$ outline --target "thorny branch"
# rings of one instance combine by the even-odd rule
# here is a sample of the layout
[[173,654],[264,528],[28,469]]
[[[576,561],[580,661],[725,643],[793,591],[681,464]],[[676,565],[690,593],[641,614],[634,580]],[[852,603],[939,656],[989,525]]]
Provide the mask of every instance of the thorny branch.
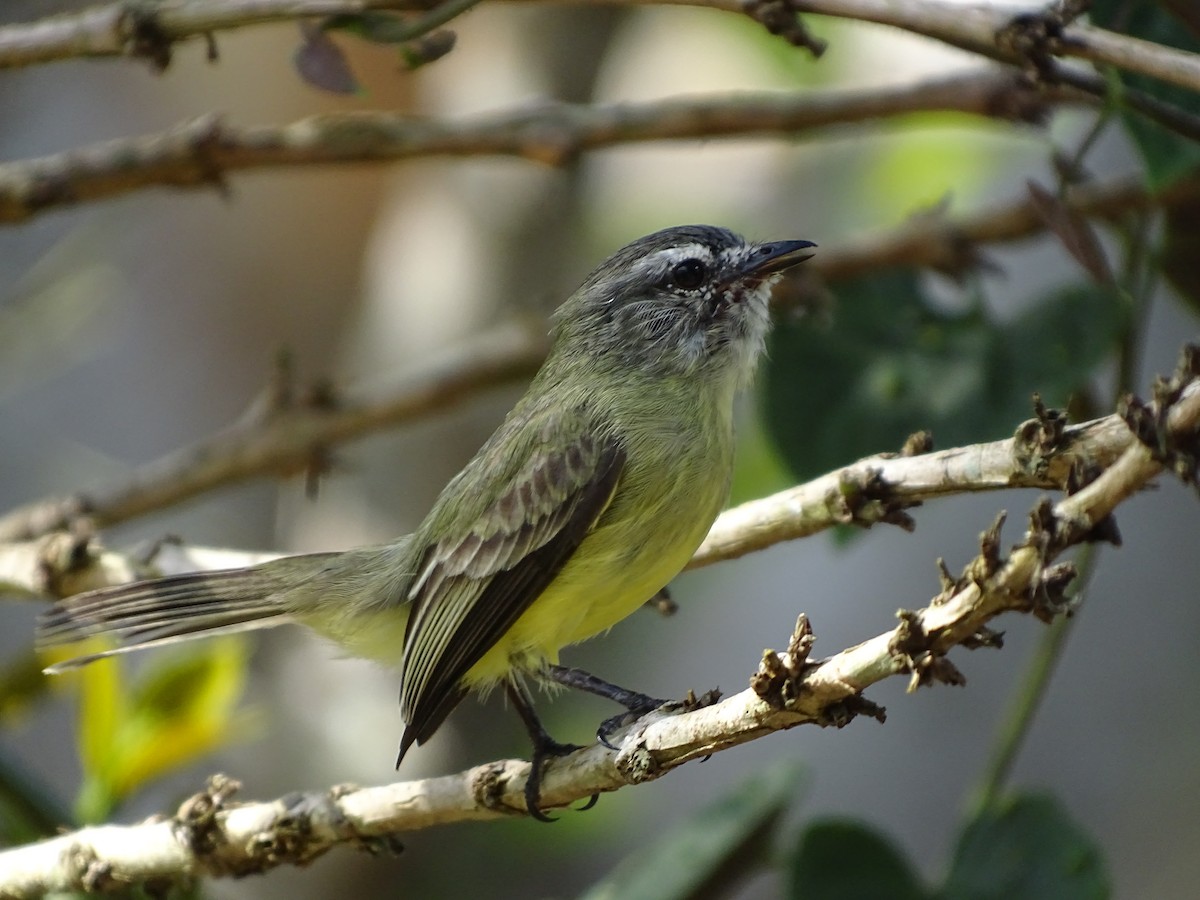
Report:
[[[1074,574],[1070,564],[1054,562],[1065,549],[1082,541],[1110,538],[1114,531],[1097,529],[1121,503],[1167,467],[1194,478],[1200,444],[1200,352],[1192,347],[1174,378],[1159,384],[1153,404],[1127,403],[1122,407],[1137,432],[1107,469],[1077,467],[1067,496],[1055,503],[1045,498],[1034,506],[1024,538],[1006,555],[1000,547],[1001,518],[981,536],[981,551],[956,580],[943,570],[941,592],[920,611],[901,610],[897,627],[823,660],[812,659],[813,631],[802,614],[785,653],[767,651],[747,690],[709,706],[682,714],[650,714],[615,736],[619,751],[595,744],[554,762],[544,774],[541,797],[546,806],[563,806],[589,796],[657,778],[688,761],[779,731],[806,724],[843,726],[860,714],[882,719],[884,711],[861,696],[866,687],[893,675],[908,675],[911,689],[935,682],[962,683],[963,675],[945,655],[955,646],[989,646],[997,643],[986,623],[1004,611],[1023,611],[1045,618],[1070,612],[1063,593]],[[376,851],[396,848],[399,833],[449,822],[524,815],[523,785],[530,769],[526,762],[502,760],[450,776],[369,788],[340,787],[320,792],[296,793],[272,802],[232,804],[236,783],[219,776],[168,819],[154,819],[138,825],[89,828],[0,854],[0,896],[15,900],[57,890],[96,889],[264,871],[282,864],[305,864],[340,843]],[[1044,415],[1037,426],[1022,426],[1028,445],[1051,449],[1064,434]]]
[[483,389],[531,377],[544,358],[546,343],[523,330],[503,327],[468,341],[409,374],[390,390],[365,392],[353,399],[339,399],[329,387],[321,387],[299,402],[290,396],[291,390],[278,385],[238,423],[194,446],[177,451],[139,469],[130,480],[98,492],[39,501],[14,510],[0,518],[0,542],[23,541],[87,520],[93,527],[105,527],[174,504],[219,486],[258,475],[303,472],[314,478],[324,471],[330,446],[394,424],[442,412],[477,395]]
[[[1019,487],[1065,490],[1078,470],[1107,468],[1137,440],[1126,422],[1135,413],[1145,419],[1144,408],[1067,427],[1057,412],[1039,407],[1039,417],[1025,422],[1010,439],[931,452],[873,456],[777,494],[740,505],[723,513],[688,566],[697,568],[752,553],[784,541],[810,536],[840,523],[869,527],[880,522],[912,527],[906,510],[942,496]],[[251,565],[279,555],[199,548],[168,542],[144,552],[122,554],[100,548],[89,529],[56,532],[29,540],[0,543],[0,586],[19,593],[61,596],[157,575]],[[165,482],[191,482],[188,478],[159,463]],[[177,454],[181,462],[202,452],[195,450]],[[1152,431],[1154,422],[1140,426],[1142,433]],[[1200,385],[1185,395],[1200,394]]]

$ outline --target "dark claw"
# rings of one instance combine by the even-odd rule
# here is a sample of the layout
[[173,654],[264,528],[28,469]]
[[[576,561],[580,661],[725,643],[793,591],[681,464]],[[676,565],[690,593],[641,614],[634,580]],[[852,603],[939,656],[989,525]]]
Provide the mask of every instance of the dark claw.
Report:
[[599,792],[592,794],[588,801],[582,806],[577,809],[577,811],[581,812],[589,810],[597,804],[600,795]]
[[648,713],[666,706],[677,704],[677,701],[671,701],[654,698],[644,695],[639,695],[635,705],[629,707],[626,712],[620,713],[605,720],[601,723],[596,733],[597,740],[608,749],[618,750],[621,749],[610,742],[609,736],[622,728],[632,724]]
[[[583,747],[572,744],[564,744],[554,741],[543,731],[539,736],[534,738],[534,744],[531,762],[531,770],[524,789],[524,794],[527,810],[532,818],[542,822],[554,822],[559,820],[541,811],[539,802],[541,781],[545,766],[550,759],[565,756]],[[585,809],[593,805],[598,796],[596,794]]]

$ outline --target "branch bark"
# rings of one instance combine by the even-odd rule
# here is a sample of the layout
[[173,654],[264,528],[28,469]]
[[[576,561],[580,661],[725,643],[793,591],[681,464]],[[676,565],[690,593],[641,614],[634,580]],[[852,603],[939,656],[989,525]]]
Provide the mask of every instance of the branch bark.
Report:
[[15,509],[0,519],[0,542],[24,541],[71,526],[85,518],[97,527],[106,527],[179,502],[221,485],[266,473],[319,472],[325,467],[327,447],[383,427],[445,411],[475,396],[482,389],[531,377],[545,355],[545,342],[520,329],[507,327],[471,339],[403,378],[397,387],[365,393],[353,400],[341,401],[325,390],[304,404],[295,404],[278,392],[230,428],[198,444],[168,455],[138,470],[130,481],[93,494],[43,500]]
[[49,209],[119,196],[145,187],[220,188],[232,172],[262,168],[355,163],[437,156],[508,155],[550,165],[562,165],[584,151],[628,143],[695,138],[758,136],[808,131],[925,111],[954,111],[970,115],[1028,122],[1039,122],[1051,105],[1094,102],[1086,93],[1069,88],[1034,88],[1013,73],[991,69],[883,89],[795,93],[747,93],[713,97],[681,97],[643,104],[585,105],[557,104],[454,120],[437,120],[392,113],[370,112],[317,115],[283,126],[232,126],[211,115],[157,134],[115,140],[44,157],[0,164],[0,222],[20,222]]
[[[749,689],[713,705],[682,714],[656,713],[638,720],[617,736],[619,751],[596,744],[554,762],[544,774],[541,797],[547,806],[563,806],[589,796],[658,778],[688,761],[803,724],[843,726],[859,714],[883,717],[883,711],[862,697],[864,689],[893,675],[908,675],[911,689],[935,682],[961,683],[964,677],[945,655],[955,645],[980,646],[993,642],[986,623],[1004,611],[1031,612],[1044,619],[1070,611],[1063,593],[1073,574],[1069,564],[1051,564],[1065,548],[1096,536],[1096,525],[1163,470],[1162,447],[1177,443],[1189,448],[1192,477],[1200,432],[1200,390],[1193,367],[1187,387],[1169,396],[1140,420],[1164,426],[1140,435],[1160,450],[1133,440],[1108,468],[1085,487],[1052,505],[1047,499],[1035,506],[1025,538],[1005,557],[999,550],[999,521],[981,537],[981,551],[957,580],[943,576],[943,591],[919,612],[899,612],[900,625],[821,661],[808,659],[814,637],[805,616],[800,617],[786,653],[766,652]],[[523,784],[529,773],[528,762],[501,760],[451,776],[370,788],[341,788],[288,796],[271,802],[235,805],[228,802],[237,785],[219,776],[168,820],[152,820],[138,825],[89,828],[0,854],[0,896],[12,900],[66,890],[102,891],[135,884],[176,882],[201,876],[243,875],[283,865],[307,863],[339,843],[372,849],[395,848],[399,833],[449,822],[492,819],[524,814]]]
[[[1019,487],[1062,490],[1079,467],[1107,468],[1136,441],[1121,416],[1112,415],[1066,428],[1057,416],[1051,414],[1024,423],[1010,439],[909,456],[885,455],[870,457],[784,491],[728,509],[719,518],[687,568],[699,568],[761,550],[780,542],[811,536],[838,524],[872,525],[882,522],[905,525],[904,510],[943,496]],[[198,547],[167,541],[144,552],[120,553],[102,548],[86,534],[57,531],[32,540],[0,544],[0,588],[15,595],[63,596],[155,576],[253,565],[283,554]],[[166,483],[177,477],[187,483],[187,476],[163,476]],[[185,460],[200,449],[178,455]]]
[[[65,59],[128,56],[147,58],[159,69],[168,65],[173,44],[231,29],[270,22],[362,12],[367,10],[418,11],[428,8],[419,0],[161,0],[152,6],[119,1],[73,13],[0,28],[0,68],[25,66]],[[619,5],[684,5],[724,10],[762,18],[764,8],[783,4],[785,11],[855,19],[899,28],[1010,64],[1023,65],[1029,61],[1024,49],[1010,41],[1014,12],[985,5],[969,6],[936,0],[780,0],[578,0]],[[1036,46],[1036,51],[1050,56],[1074,57],[1104,63],[1200,91],[1200,59],[1196,55],[1073,21]]]

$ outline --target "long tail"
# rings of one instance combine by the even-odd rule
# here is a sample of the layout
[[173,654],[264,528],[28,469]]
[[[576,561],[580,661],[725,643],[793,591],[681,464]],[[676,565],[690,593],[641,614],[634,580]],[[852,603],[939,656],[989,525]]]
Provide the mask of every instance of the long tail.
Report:
[[249,568],[182,574],[87,592],[60,600],[39,618],[36,642],[39,649],[68,644],[101,635],[115,642],[114,646],[56,664],[46,671],[55,672],[80,666],[106,656],[203,637],[276,626],[292,620],[298,592],[310,591],[314,579],[338,553],[321,553],[284,558]]

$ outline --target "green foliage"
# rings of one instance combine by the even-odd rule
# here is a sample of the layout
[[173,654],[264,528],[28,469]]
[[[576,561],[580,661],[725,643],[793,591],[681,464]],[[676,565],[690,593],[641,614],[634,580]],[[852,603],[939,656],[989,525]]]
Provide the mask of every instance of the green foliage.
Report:
[[922,887],[919,878],[902,852],[893,846],[887,838],[865,824],[850,820],[829,819],[815,821],[804,830],[788,871],[789,885],[785,896],[793,900],[874,900],[881,897],[890,900],[929,900],[931,895]]
[[950,900],[1103,900],[1111,895],[1111,889],[1100,852],[1094,843],[1051,797],[1025,795],[1003,801],[984,811],[964,829],[956,849],[950,873],[940,897]]
[[61,804],[50,788],[12,759],[0,751],[0,846],[12,846],[54,835],[59,827],[72,821],[70,814]]
[[894,270],[836,284],[837,305],[833,324],[824,330],[805,322],[779,327],[773,337],[761,395],[769,431],[797,478],[810,478],[866,455],[897,450],[909,434],[921,429],[932,430],[939,447],[1005,437],[1031,412],[1031,394],[1037,390],[1049,404],[1063,404],[1086,383],[1086,378],[1115,348],[1126,321],[1126,304],[1116,291],[1094,285],[1073,285],[1055,290],[1010,322],[996,322],[979,307],[958,314],[937,309],[926,297],[917,274],[907,270]]
[[767,863],[770,833],[784,811],[796,801],[806,779],[805,770],[793,760],[785,760],[762,771],[702,810],[661,839],[624,860],[609,876],[592,887],[581,900],[680,900],[718,895],[720,887]]
[[240,638],[215,639],[199,649],[156,658],[130,685],[117,658],[101,659],[80,671],[79,743],[84,779],[77,803],[77,818],[83,822],[103,821],[128,795],[169,771],[180,769],[245,733],[249,714],[236,710],[246,682],[246,650]]
[[[1200,167],[1200,144],[1166,129],[1121,104],[1122,121],[1142,156],[1146,166],[1146,181],[1151,188],[1160,189],[1187,176]],[[1159,44],[1200,54],[1200,40],[1161,4],[1137,0],[1094,0],[1089,14],[1095,24]],[[1200,115],[1200,96],[1193,91],[1133,72],[1121,71],[1115,75],[1119,85],[1136,89],[1193,115]],[[1116,98],[1120,104],[1119,87]]]
[[1099,849],[1051,797],[1022,795],[1001,802],[967,823],[961,835],[944,885],[939,889],[925,888],[910,861],[884,836],[865,824],[844,820],[821,820],[807,826],[790,861],[788,897],[794,900],[1015,900],[1106,900],[1111,891]]

